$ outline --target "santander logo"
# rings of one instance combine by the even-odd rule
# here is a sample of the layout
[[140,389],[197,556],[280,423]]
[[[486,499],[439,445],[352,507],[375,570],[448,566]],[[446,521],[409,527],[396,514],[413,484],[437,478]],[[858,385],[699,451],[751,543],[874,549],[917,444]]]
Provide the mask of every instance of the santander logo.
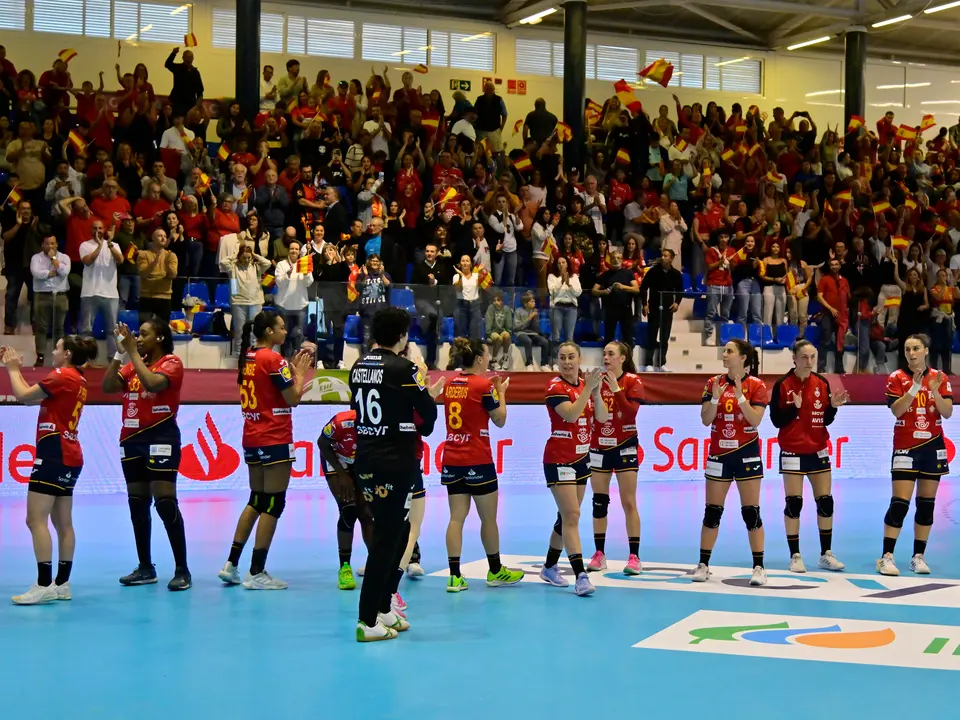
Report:
[[179,469],[179,473],[192,480],[207,482],[224,479],[236,471],[240,464],[240,456],[236,449],[224,443],[211,415],[208,411],[205,417],[205,428],[212,442],[212,448],[202,426],[197,432],[197,442],[202,454],[202,459],[198,456],[194,443],[183,447]]

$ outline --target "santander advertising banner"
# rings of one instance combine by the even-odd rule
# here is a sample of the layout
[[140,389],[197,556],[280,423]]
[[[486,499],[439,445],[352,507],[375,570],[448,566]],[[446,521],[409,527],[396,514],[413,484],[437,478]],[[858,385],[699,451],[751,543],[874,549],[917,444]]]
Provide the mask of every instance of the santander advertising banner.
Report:
[[[248,488],[240,443],[242,430],[239,406],[182,405],[179,416],[183,447],[179,491],[227,490]],[[695,481],[703,478],[709,434],[699,420],[699,406],[642,406],[638,416],[640,481]],[[888,478],[894,419],[883,406],[854,406],[842,408],[831,428],[830,452],[836,477]],[[509,405],[507,425],[502,429],[490,427],[494,457],[501,484],[542,484],[542,450],[549,433],[546,408],[541,405]],[[118,451],[121,408],[117,405],[98,405],[85,408],[80,425],[80,438],[84,453],[84,469],[75,493],[82,494],[125,492]],[[3,408],[0,418],[0,496],[25,496],[34,457],[37,408],[15,406]],[[315,441],[325,423],[346,405],[302,405],[294,410],[296,458],[293,468],[292,488],[314,488],[327,486]],[[440,463],[445,426],[441,418],[434,433],[425,439],[424,474],[427,486],[440,486]],[[761,430],[766,476],[776,477],[778,465],[776,430],[765,417]],[[960,432],[960,419],[946,421],[948,457],[954,463],[955,447],[949,438]]]

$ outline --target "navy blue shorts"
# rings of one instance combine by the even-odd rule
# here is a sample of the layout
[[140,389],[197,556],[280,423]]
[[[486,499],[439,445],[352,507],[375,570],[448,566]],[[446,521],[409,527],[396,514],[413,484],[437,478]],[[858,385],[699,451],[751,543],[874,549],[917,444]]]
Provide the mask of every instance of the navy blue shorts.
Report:
[[826,448],[818,452],[814,453],[795,454],[781,450],[779,464],[780,474],[811,475],[831,471],[831,463],[828,450]]
[[947,451],[943,435],[921,446],[907,450],[895,450],[891,460],[891,472],[893,480],[939,479],[949,473]]
[[73,495],[74,489],[82,471],[82,467],[70,467],[57,460],[39,458],[35,459],[27,491],[57,497],[69,497]]
[[169,481],[176,482],[178,470],[181,458],[181,449],[179,440],[174,442],[132,443],[125,443],[120,446],[121,466],[126,483],[149,481]]
[[638,471],[639,467],[638,458],[638,440],[634,438],[625,442],[618,447],[597,449],[591,448],[589,456],[592,471],[607,474],[618,472]]
[[547,487],[557,485],[585,485],[591,476],[591,472],[588,454],[572,463],[566,464],[543,463]]
[[491,464],[472,466],[460,466],[444,465],[442,469],[442,483],[447,489],[450,495],[464,494],[474,496],[482,496],[498,490],[498,480],[495,465]]
[[750,443],[738,449],[722,455],[709,455],[706,462],[705,477],[709,480],[728,482],[759,479],[763,478],[763,467],[759,442],[751,441]]
[[255,447],[244,447],[244,460],[247,465],[257,465],[268,466],[283,463],[292,463],[294,460],[294,445],[285,443],[275,445]]

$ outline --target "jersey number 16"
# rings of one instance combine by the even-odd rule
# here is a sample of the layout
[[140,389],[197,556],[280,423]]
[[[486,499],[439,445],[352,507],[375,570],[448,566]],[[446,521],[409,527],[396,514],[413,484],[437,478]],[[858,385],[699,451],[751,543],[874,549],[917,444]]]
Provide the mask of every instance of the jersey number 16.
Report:
[[356,394],[357,408],[361,424],[379,425],[382,419],[382,409],[379,402],[380,396],[378,390],[372,389],[367,392],[366,399],[364,403],[363,389],[359,389]]

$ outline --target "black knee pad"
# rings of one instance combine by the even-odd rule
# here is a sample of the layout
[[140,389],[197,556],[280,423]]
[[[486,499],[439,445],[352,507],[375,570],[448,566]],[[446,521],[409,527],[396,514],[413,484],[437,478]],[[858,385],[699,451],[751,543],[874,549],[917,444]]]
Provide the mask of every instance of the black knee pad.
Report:
[[741,506],[741,515],[748,531],[749,532],[755,531],[762,528],[762,520],[759,506],[753,505]]
[[703,526],[709,528],[714,529],[719,527],[722,515],[725,507],[711,504],[706,504],[704,513]]
[[931,526],[934,521],[935,498],[931,497],[921,497],[917,496],[915,501],[916,505],[915,521],[917,525],[926,526]]
[[554,531],[558,536],[562,537],[562,518],[560,513],[558,511],[557,515],[557,519],[554,526]]
[[150,510],[153,499],[149,496],[142,496],[132,495],[128,497],[128,504],[132,520],[150,520]]
[[817,512],[818,516],[826,518],[832,517],[834,513],[834,500],[833,496],[828,494],[816,498]]
[[285,507],[286,497],[286,491],[278,493],[265,493],[261,502],[261,511],[278,519],[282,516]]
[[260,505],[260,503],[263,497],[263,493],[251,491],[248,501],[248,506],[255,510],[258,513],[262,512]]
[[341,508],[337,525],[338,532],[352,533],[356,522],[358,518],[357,508],[355,504],[350,504]]
[[785,517],[792,519],[800,519],[803,503],[803,496],[786,496],[784,512]]
[[884,523],[888,526],[898,528],[902,528],[904,520],[908,512],[909,506],[909,501],[903,498],[893,497],[886,513],[884,517]]
[[155,503],[157,512],[165,526],[171,526],[180,521],[181,517],[177,499],[170,497],[162,497],[156,499]]
[[593,512],[593,517],[597,519],[607,518],[608,513],[608,507],[610,502],[610,498],[608,494],[598,493],[594,493],[592,501]]

